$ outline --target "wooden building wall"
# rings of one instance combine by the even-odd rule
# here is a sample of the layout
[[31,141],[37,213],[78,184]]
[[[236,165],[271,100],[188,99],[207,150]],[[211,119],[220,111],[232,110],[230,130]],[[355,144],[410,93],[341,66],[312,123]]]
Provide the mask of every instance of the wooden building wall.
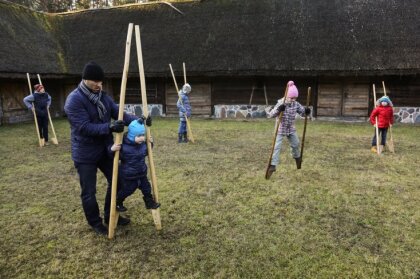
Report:
[[[294,78],[295,83],[299,90],[299,96],[298,101],[302,104],[306,103],[307,87],[312,86],[312,94],[310,105],[314,105],[314,115],[332,117],[368,117],[374,106],[373,101],[372,86],[375,82],[377,98],[383,96],[382,80],[385,80],[387,92],[396,107],[420,107],[420,78],[416,76],[395,76],[391,77],[374,77],[316,78]],[[223,104],[249,104],[253,86],[254,91],[251,103],[259,105],[274,105],[284,94],[286,79],[267,77],[214,77],[210,78],[191,78],[192,92],[190,96],[194,116],[212,116],[214,105]],[[26,76],[18,79],[0,79],[0,123],[12,123],[32,120],[32,115],[23,104],[23,98],[29,94]],[[176,102],[178,98],[171,78],[147,78],[147,89],[148,103],[162,104],[167,116],[178,116]],[[56,79],[44,78],[43,83],[47,91],[52,96],[52,104],[50,109],[52,116],[64,116],[64,105],[66,97],[80,82],[79,78]],[[133,77],[128,80],[126,96],[126,103],[141,103],[139,79]],[[121,83],[120,79],[115,78],[104,81],[104,88],[114,99],[118,104]],[[38,82],[34,74],[31,80],[32,85]],[[267,98],[267,102],[264,93],[264,85]]]
[[[211,95],[211,83],[207,80],[192,80],[187,82],[191,83],[192,91],[189,95],[189,99],[192,107],[192,116],[212,116]],[[178,100],[178,94],[176,90],[172,80],[167,80],[166,85],[166,116],[178,116],[178,110],[176,105]],[[180,91],[182,87],[182,83],[178,85]]]

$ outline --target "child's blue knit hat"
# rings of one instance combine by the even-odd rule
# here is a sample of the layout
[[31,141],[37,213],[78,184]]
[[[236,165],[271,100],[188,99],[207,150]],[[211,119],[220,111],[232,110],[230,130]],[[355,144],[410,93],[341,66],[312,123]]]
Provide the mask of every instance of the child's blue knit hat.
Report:
[[134,120],[129,124],[128,128],[128,132],[127,137],[131,142],[135,142],[135,137],[137,136],[144,135],[145,133],[145,128],[143,124],[141,124],[138,120]]
[[389,104],[391,103],[391,102],[388,96],[384,96],[382,97],[377,101],[381,102],[385,102]]

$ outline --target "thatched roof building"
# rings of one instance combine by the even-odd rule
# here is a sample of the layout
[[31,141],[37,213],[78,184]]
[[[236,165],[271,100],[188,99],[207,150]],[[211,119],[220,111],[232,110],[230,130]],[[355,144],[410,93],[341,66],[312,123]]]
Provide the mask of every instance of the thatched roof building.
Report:
[[[167,79],[171,76],[167,64],[180,65],[185,61],[188,66],[188,76],[195,78],[234,77],[291,78],[302,78],[302,83],[318,87],[323,78],[353,77],[368,77],[363,81],[368,84],[376,77],[409,77],[417,80],[420,69],[420,2],[416,0],[389,1],[363,0],[314,1],[268,0],[251,1],[243,0],[214,0],[190,1],[173,3],[176,9],[165,3],[143,4],[62,14],[43,14],[0,0],[0,78],[20,77],[26,72],[39,73],[51,78],[79,77],[84,64],[90,60],[94,60],[103,66],[108,78],[120,78],[123,66],[126,34],[128,23],[138,24],[141,28],[145,71],[148,78],[154,77]],[[130,66],[132,77],[138,71],[134,46]],[[179,65],[176,72],[181,75]]]

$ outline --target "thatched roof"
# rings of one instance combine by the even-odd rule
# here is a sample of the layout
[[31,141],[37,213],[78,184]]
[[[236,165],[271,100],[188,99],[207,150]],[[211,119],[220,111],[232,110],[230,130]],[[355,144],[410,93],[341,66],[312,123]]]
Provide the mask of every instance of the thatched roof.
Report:
[[[352,75],[379,74],[418,74],[420,69],[420,2],[416,0],[384,1],[372,0],[342,0],[332,1],[310,0],[299,1],[287,0],[213,0],[173,3],[183,14],[163,3],[146,4],[55,15],[44,15],[20,8],[6,6],[0,1],[0,22],[1,52],[6,51],[6,56],[1,56],[0,73],[25,71],[78,75],[87,61],[94,60],[103,66],[107,74],[118,76],[122,71],[128,22],[141,26],[144,64],[148,76],[169,75],[168,62],[181,71],[182,62],[186,62],[189,75]],[[133,38],[130,72],[138,72]],[[39,56],[45,62],[40,65],[34,62]],[[42,41],[38,46],[35,41],[41,34]]]

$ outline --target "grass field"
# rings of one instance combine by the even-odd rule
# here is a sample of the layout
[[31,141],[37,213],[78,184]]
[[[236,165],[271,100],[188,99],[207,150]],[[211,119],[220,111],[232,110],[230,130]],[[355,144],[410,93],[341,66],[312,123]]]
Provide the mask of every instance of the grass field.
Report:
[[[126,227],[117,229],[115,239],[111,241],[94,233],[85,222],[80,200],[80,185],[70,155],[69,126],[66,119],[54,121],[60,145],[37,148],[36,134],[32,123],[0,126],[0,278],[420,278],[420,184],[418,176],[420,164],[419,126],[395,125],[393,130],[396,150],[396,154],[385,152],[381,157],[369,152],[373,128],[366,123],[349,124],[314,121],[308,124],[303,167],[297,171],[286,142],[281,157],[281,165],[269,181],[265,180],[264,175],[271,145],[274,122],[269,120],[235,121],[201,120],[193,119],[192,125],[197,144],[177,144],[177,119],[155,119],[152,128],[155,144],[154,154],[159,189],[163,230],[156,232],[150,212],[146,210],[138,191],[125,202],[132,223]],[[102,211],[106,185],[103,175],[99,174],[97,197]],[[297,125],[300,138],[303,126],[301,120]]]

